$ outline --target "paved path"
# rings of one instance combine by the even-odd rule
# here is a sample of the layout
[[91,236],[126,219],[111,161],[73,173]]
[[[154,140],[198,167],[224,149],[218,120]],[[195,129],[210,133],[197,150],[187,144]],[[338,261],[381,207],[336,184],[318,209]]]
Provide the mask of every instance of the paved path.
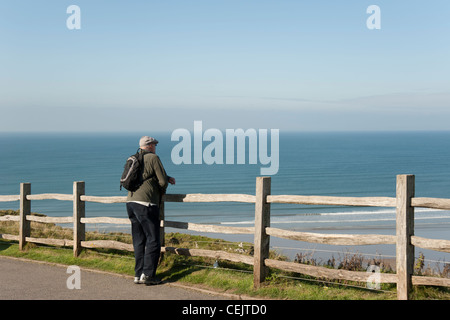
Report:
[[174,284],[164,284],[155,286],[135,285],[132,277],[81,269],[80,276],[81,289],[68,289],[67,281],[74,273],[67,273],[67,266],[63,266],[5,257],[0,256],[0,300],[15,300],[19,299],[32,300],[38,299],[43,300],[90,300],[94,299],[101,300],[198,300],[214,300],[231,299],[232,297],[190,289]]

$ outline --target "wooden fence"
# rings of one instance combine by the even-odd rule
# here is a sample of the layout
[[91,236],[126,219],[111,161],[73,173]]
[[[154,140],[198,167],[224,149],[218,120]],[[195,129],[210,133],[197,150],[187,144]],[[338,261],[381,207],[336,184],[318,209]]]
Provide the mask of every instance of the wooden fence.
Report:
[[[254,283],[255,288],[261,287],[270,267],[322,278],[365,282],[373,278],[373,273],[342,270],[269,259],[270,236],[274,237],[322,244],[341,245],[365,245],[392,244],[396,245],[396,274],[384,273],[377,274],[377,280],[381,283],[397,283],[397,299],[408,300],[413,285],[450,286],[450,278],[444,278],[413,275],[414,263],[414,247],[450,253],[450,241],[422,238],[414,235],[414,208],[419,207],[450,210],[450,199],[428,198],[414,198],[415,179],[413,175],[397,175],[396,197],[340,197],[285,195],[271,195],[271,177],[257,177],[255,195],[233,194],[165,194],[160,212],[162,252],[168,252],[180,255],[210,257],[253,265]],[[91,223],[130,224],[129,219],[103,217],[85,218],[85,202],[110,203],[126,203],[126,196],[102,197],[85,195],[85,182],[73,182],[73,194],[31,194],[31,185],[27,183],[20,183],[20,195],[0,195],[0,202],[20,201],[20,216],[0,216],[0,221],[11,220],[19,221],[19,235],[0,234],[0,238],[18,241],[21,251],[26,241],[50,245],[73,246],[74,255],[78,256],[82,248],[110,248],[133,251],[132,245],[116,241],[106,240],[85,241],[85,225]],[[311,205],[390,207],[396,207],[396,235],[384,235],[370,234],[358,235],[297,232],[270,227],[270,203],[285,203]],[[164,220],[164,202],[242,202],[254,204],[255,210],[255,227],[226,227]],[[254,234],[254,256],[212,250],[179,248],[165,246],[164,239],[164,227],[178,228],[195,231],[231,234]],[[45,200],[53,199],[73,202],[73,217],[43,217],[31,215],[30,204],[32,200]],[[73,223],[73,240],[62,239],[30,238],[30,221],[49,223]]]

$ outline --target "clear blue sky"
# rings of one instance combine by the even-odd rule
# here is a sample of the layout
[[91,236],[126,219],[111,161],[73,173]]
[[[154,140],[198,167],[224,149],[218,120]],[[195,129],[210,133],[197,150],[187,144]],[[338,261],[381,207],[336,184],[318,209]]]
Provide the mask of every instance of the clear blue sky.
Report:
[[[282,130],[448,130],[450,121],[450,0],[419,1],[302,0],[257,0],[79,1],[8,1],[0,2],[0,131],[119,131],[192,129],[194,120],[202,120],[205,128],[276,128]],[[81,8],[81,30],[70,30],[66,27],[67,7],[73,4]],[[381,8],[381,30],[368,30],[366,8],[374,4]]]

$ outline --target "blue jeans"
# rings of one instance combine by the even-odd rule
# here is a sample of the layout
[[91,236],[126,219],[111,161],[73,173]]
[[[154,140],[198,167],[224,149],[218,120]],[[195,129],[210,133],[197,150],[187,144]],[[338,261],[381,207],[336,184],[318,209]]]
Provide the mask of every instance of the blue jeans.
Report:
[[161,250],[160,233],[159,206],[147,206],[131,202],[126,204],[127,212],[130,220],[135,258],[135,276],[140,277],[142,273],[147,276],[154,277],[157,269]]

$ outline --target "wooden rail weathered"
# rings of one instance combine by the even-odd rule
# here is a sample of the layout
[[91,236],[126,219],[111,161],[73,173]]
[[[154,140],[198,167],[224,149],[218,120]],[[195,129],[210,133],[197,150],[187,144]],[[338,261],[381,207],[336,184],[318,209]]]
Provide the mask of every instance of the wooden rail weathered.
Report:
[[[373,277],[373,273],[339,270],[290,262],[269,259],[270,236],[274,237],[322,244],[341,245],[368,245],[391,244],[396,245],[396,274],[379,274],[377,280],[381,283],[397,283],[397,299],[409,299],[412,285],[450,286],[450,279],[446,278],[413,276],[414,247],[450,253],[450,241],[422,238],[414,235],[414,207],[450,210],[450,199],[430,198],[414,198],[414,175],[398,175],[396,197],[342,197],[287,195],[271,195],[271,177],[257,177],[255,195],[239,194],[165,194],[161,207],[161,239],[164,240],[164,231],[166,227],[182,229],[193,231],[232,234],[254,234],[254,252],[253,256],[214,250],[179,248],[165,246],[163,241],[162,252],[191,256],[199,256],[245,263],[254,266],[254,286],[259,288],[264,281],[269,267],[323,278],[356,281],[368,281]],[[78,256],[82,248],[109,248],[129,251],[133,251],[133,245],[111,240],[101,240],[85,241],[85,225],[95,223],[118,224],[130,224],[130,219],[106,217],[85,217],[85,202],[110,203],[126,203],[126,197],[122,196],[105,197],[84,195],[84,182],[73,182],[73,194],[31,194],[31,186],[28,182],[20,184],[20,195],[0,195],[0,202],[20,201],[20,216],[7,215],[0,217],[0,221],[19,221],[19,235],[0,234],[0,238],[19,242],[20,250],[28,242],[60,246],[73,246],[74,255]],[[390,207],[396,208],[396,235],[362,234],[325,234],[293,231],[270,227],[270,207],[272,203],[284,203],[312,205],[361,206]],[[164,202],[238,202],[254,204],[255,210],[255,225],[251,227],[231,227],[164,220]],[[73,217],[47,217],[31,215],[30,208],[30,201],[50,199],[73,202]],[[49,239],[30,237],[30,225],[31,221],[47,223],[73,223],[73,239]]]

